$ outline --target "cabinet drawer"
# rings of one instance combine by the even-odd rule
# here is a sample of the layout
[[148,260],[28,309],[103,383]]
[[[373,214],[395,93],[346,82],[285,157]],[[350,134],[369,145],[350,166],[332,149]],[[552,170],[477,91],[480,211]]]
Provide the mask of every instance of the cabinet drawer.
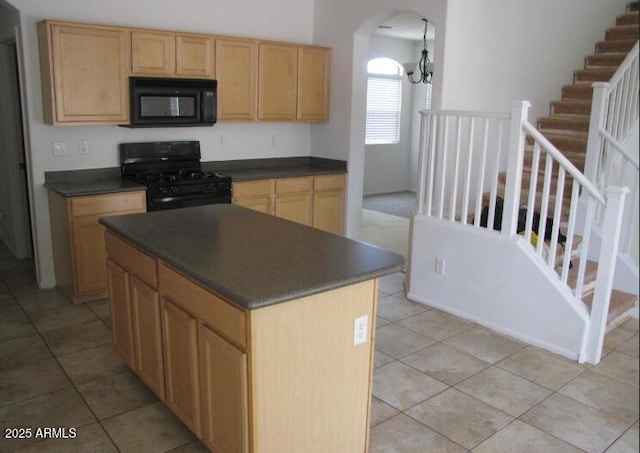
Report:
[[246,314],[242,311],[172,269],[161,262],[159,266],[160,290],[161,294],[221,334],[238,345],[246,347]]
[[70,213],[72,217],[87,215],[95,215],[119,212],[134,211],[145,212],[146,208],[145,191],[133,192],[93,196],[75,197],[70,199]]
[[300,178],[294,178],[276,179],[276,194],[299,192],[309,192],[312,188],[312,177],[302,177]]
[[158,288],[158,277],[157,264],[156,260],[118,238],[108,231],[106,234],[106,247],[108,257],[134,274],[141,280],[154,288]]
[[273,180],[265,179],[266,180],[261,180],[238,182],[233,183],[233,198],[243,198],[263,196],[271,196]]
[[344,189],[345,181],[345,176],[341,174],[336,175],[318,176],[314,177],[314,190],[318,191],[321,190],[339,190]]

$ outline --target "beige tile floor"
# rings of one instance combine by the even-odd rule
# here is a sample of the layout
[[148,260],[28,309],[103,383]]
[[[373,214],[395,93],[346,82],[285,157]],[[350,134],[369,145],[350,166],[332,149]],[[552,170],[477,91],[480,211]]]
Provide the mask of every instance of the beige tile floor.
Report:
[[[403,273],[381,278],[372,409],[370,452],[606,452],[638,452],[638,322],[632,319],[608,334],[603,361],[597,366],[581,365],[405,299],[403,288]],[[127,368],[111,347],[108,304],[105,300],[73,306],[55,290],[39,290],[35,283],[32,261],[16,262],[6,249],[0,245],[0,428],[0,451],[41,452],[197,452],[206,450],[188,431]],[[77,428],[74,440],[6,439],[6,427]]]

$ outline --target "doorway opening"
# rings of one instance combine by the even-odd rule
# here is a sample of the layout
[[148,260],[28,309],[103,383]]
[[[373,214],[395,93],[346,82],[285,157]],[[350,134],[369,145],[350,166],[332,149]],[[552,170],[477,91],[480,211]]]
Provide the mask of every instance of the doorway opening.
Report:
[[4,170],[4,182],[0,183],[4,201],[0,202],[0,239],[15,258],[22,260],[33,257],[33,248],[31,223],[29,203],[29,188],[27,172],[27,159],[24,135],[19,66],[18,46],[15,37],[0,44],[0,57],[2,65],[5,69],[1,76],[3,85],[7,88],[7,101],[1,114],[3,138],[0,154],[0,161]]
[[424,46],[428,49],[429,60],[433,63],[435,27],[432,23],[425,33],[425,19],[417,13],[403,12],[394,15],[377,26],[370,35],[367,58],[368,67],[366,89],[365,140],[360,237],[365,241],[408,257],[409,237],[409,220],[415,200],[417,177],[420,124],[420,111],[431,106],[431,83],[411,83],[405,70],[420,59]]

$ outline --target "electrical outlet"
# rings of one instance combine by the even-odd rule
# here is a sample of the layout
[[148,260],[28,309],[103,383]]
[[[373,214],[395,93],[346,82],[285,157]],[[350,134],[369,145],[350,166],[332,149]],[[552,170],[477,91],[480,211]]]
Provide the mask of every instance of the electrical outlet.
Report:
[[221,136],[220,138],[219,136],[219,147],[222,148],[224,147],[225,143],[225,138]]
[[275,134],[272,134],[271,137],[271,147],[276,147],[277,145],[277,139]]
[[53,143],[52,141],[53,155],[56,156],[63,156],[68,155],[68,144],[69,143],[65,142],[54,141]]
[[368,316],[366,315],[356,318],[354,321],[354,336],[353,341],[354,345],[362,344],[367,342],[368,332]]
[[88,154],[89,152],[88,145],[88,141],[85,139],[79,141],[79,153],[82,154]]
[[439,274],[445,274],[445,264],[446,262],[444,258],[436,257],[435,264],[435,272]]

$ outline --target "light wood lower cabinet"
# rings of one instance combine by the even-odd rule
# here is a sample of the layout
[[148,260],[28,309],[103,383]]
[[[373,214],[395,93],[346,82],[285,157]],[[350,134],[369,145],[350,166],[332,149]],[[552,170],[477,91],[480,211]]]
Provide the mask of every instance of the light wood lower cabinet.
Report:
[[131,308],[130,289],[128,272],[122,267],[111,260],[107,260],[107,268],[110,308],[112,324],[112,330],[114,347],[126,361],[130,367],[134,367],[135,359],[134,354],[132,310]]
[[131,307],[133,318],[134,336],[136,355],[135,366],[141,378],[159,397],[163,398],[165,389],[162,350],[161,320],[160,299],[157,290],[148,285],[134,275],[130,277],[131,299]]
[[312,190],[313,184],[313,177],[304,177],[300,178],[289,178],[277,179],[275,182],[275,216],[306,225],[311,225],[313,217],[313,194]]
[[[367,451],[373,363],[377,283],[371,280],[255,310],[245,311],[153,257],[132,246],[111,232],[107,232],[108,272],[115,347],[150,387],[144,376],[155,376],[160,368],[164,373],[163,392],[154,390],[173,412],[213,451],[219,453],[325,453],[347,453]],[[367,315],[370,323],[369,336],[364,344],[353,345],[353,319]],[[160,296],[160,326],[156,308]],[[159,337],[162,351],[157,351]],[[132,357],[146,357],[143,361]]]
[[107,274],[105,260],[104,228],[98,223],[98,219],[103,216],[146,212],[146,197],[144,191],[127,192],[92,196],[66,197],[50,191],[49,200],[53,251],[56,281],[58,287],[62,293],[75,303],[104,298],[107,294]]
[[196,435],[200,436],[200,394],[199,384],[197,320],[164,297],[162,303],[162,314],[163,322],[162,329],[166,383],[165,402],[174,412]]
[[238,205],[314,227],[339,235],[344,234],[345,184],[345,174],[332,174],[304,177],[269,179],[233,182],[233,203]]
[[202,406],[202,438],[204,443],[215,451],[246,453],[249,449],[248,410],[247,354],[225,340],[204,324],[200,324],[199,328],[200,378],[200,395]]

